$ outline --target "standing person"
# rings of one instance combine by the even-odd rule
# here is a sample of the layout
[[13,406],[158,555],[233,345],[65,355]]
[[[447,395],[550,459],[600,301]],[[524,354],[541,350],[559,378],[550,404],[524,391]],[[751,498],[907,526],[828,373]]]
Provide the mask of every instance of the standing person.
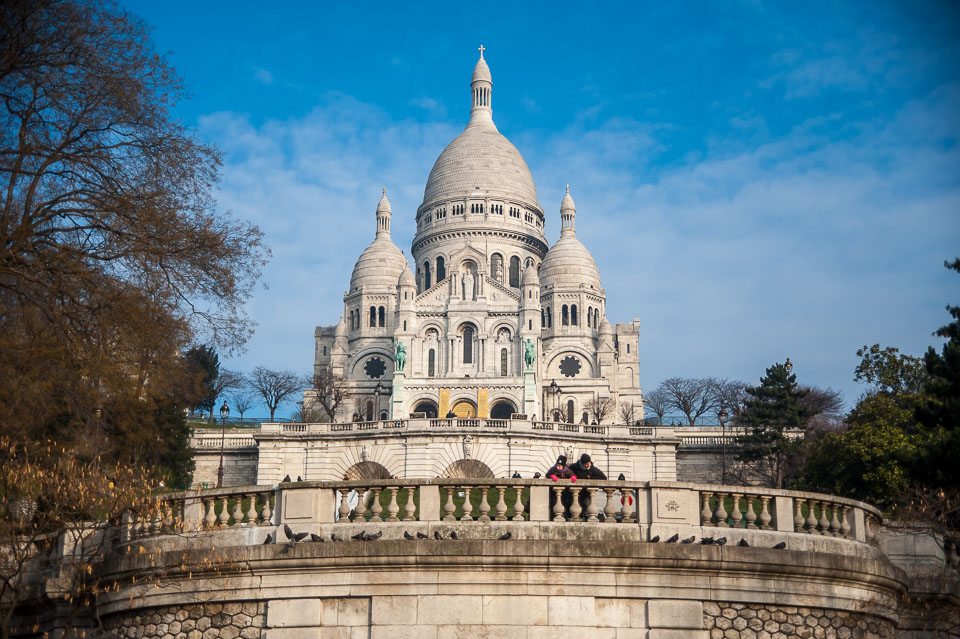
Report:
[[516,470],[515,470],[512,476],[512,478],[521,478],[521,477],[520,473]]
[[[555,482],[561,479],[571,479],[573,475],[567,463],[567,457],[564,455],[560,455],[555,464],[545,471],[544,477],[552,479]],[[565,489],[561,496],[561,502],[565,510],[572,504],[572,493],[569,489]],[[550,489],[550,500],[549,504],[551,519],[556,502],[556,492]]]
[[[569,467],[574,476],[572,480],[606,480],[607,478],[603,472],[593,464],[589,454],[583,453],[578,462],[576,462]],[[578,500],[583,514],[586,515],[587,506],[590,502],[589,491],[585,489],[579,490]]]

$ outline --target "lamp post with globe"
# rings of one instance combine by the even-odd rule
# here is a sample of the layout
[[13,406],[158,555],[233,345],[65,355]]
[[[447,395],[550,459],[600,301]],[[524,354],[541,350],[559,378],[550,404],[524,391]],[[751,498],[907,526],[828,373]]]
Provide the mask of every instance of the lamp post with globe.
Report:
[[223,487],[224,467],[225,428],[225,422],[230,412],[230,409],[225,400],[224,401],[220,409],[221,420],[221,439],[220,458],[217,476],[217,487],[219,488]]
[[718,414],[718,418],[721,426],[721,441],[722,463],[721,483],[725,485],[727,483],[726,464],[726,446],[727,442],[725,432],[725,426],[728,415],[726,408],[722,407]]

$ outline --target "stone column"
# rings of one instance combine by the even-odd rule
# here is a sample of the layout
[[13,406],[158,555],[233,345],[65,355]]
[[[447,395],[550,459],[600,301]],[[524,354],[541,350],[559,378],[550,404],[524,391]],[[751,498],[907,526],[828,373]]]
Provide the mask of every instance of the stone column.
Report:
[[395,371],[392,384],[392,396],[390,404],[390,419],[402,419],[406,416],[403,407],[405,399],[404,385],[405,379],[405,375],[404,371]]

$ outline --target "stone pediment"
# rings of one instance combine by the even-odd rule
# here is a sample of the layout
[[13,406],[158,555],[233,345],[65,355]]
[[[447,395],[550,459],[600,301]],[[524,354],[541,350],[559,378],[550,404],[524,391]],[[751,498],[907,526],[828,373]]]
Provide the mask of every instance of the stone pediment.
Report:
[[496,292],[502,294],[515,301],[519,301],[521,297],[519,293],[512,289],[489,277],[485,277],[486,295],[488,298],[492,297],[491,293]]
[[468,259],[474,261],[480,272],[485,272],[486,261],[484,253],[469,243],[451,254],[449,262],[452,268],[459,270],[460,265],[463,261]]
[[441,306],[445,307],[449,299],[450,281],[451,277],[447,277],[439,282],[416,297],[415,302],[417,306]]

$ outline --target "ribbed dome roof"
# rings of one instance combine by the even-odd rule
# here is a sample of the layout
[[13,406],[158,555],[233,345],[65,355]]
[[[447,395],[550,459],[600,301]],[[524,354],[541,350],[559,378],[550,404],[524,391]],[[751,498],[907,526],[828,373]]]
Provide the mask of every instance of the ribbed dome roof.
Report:
[[540,271],[540,282],[543,287],[568,287],[579,288],[581,284],[598,289],[602,288],[596,263],[588,250],[573,234],[561,237],[548,251],[542,263]]
[[403,270],[409,266],[403,253],[392,241],[389,235],[384,234],[377,237],[363,252],[358,259],[352,273],[350,285],[351,291],[360,286],[391,292],[395,292],[399,278]]
[[403,270],[400,276],[398,281],[397,286],[403,286],[416,287],[416,281],[411,269],[408,264]]
[[524,159],[514,145],[501,134],[492,122],[473,122],[444,149],[433,166],[426,184],[423,203],[428,204],[451,197],[462,197],[478,189],[514,198],[533,206],[537,206],[537,195],[532,175]]

